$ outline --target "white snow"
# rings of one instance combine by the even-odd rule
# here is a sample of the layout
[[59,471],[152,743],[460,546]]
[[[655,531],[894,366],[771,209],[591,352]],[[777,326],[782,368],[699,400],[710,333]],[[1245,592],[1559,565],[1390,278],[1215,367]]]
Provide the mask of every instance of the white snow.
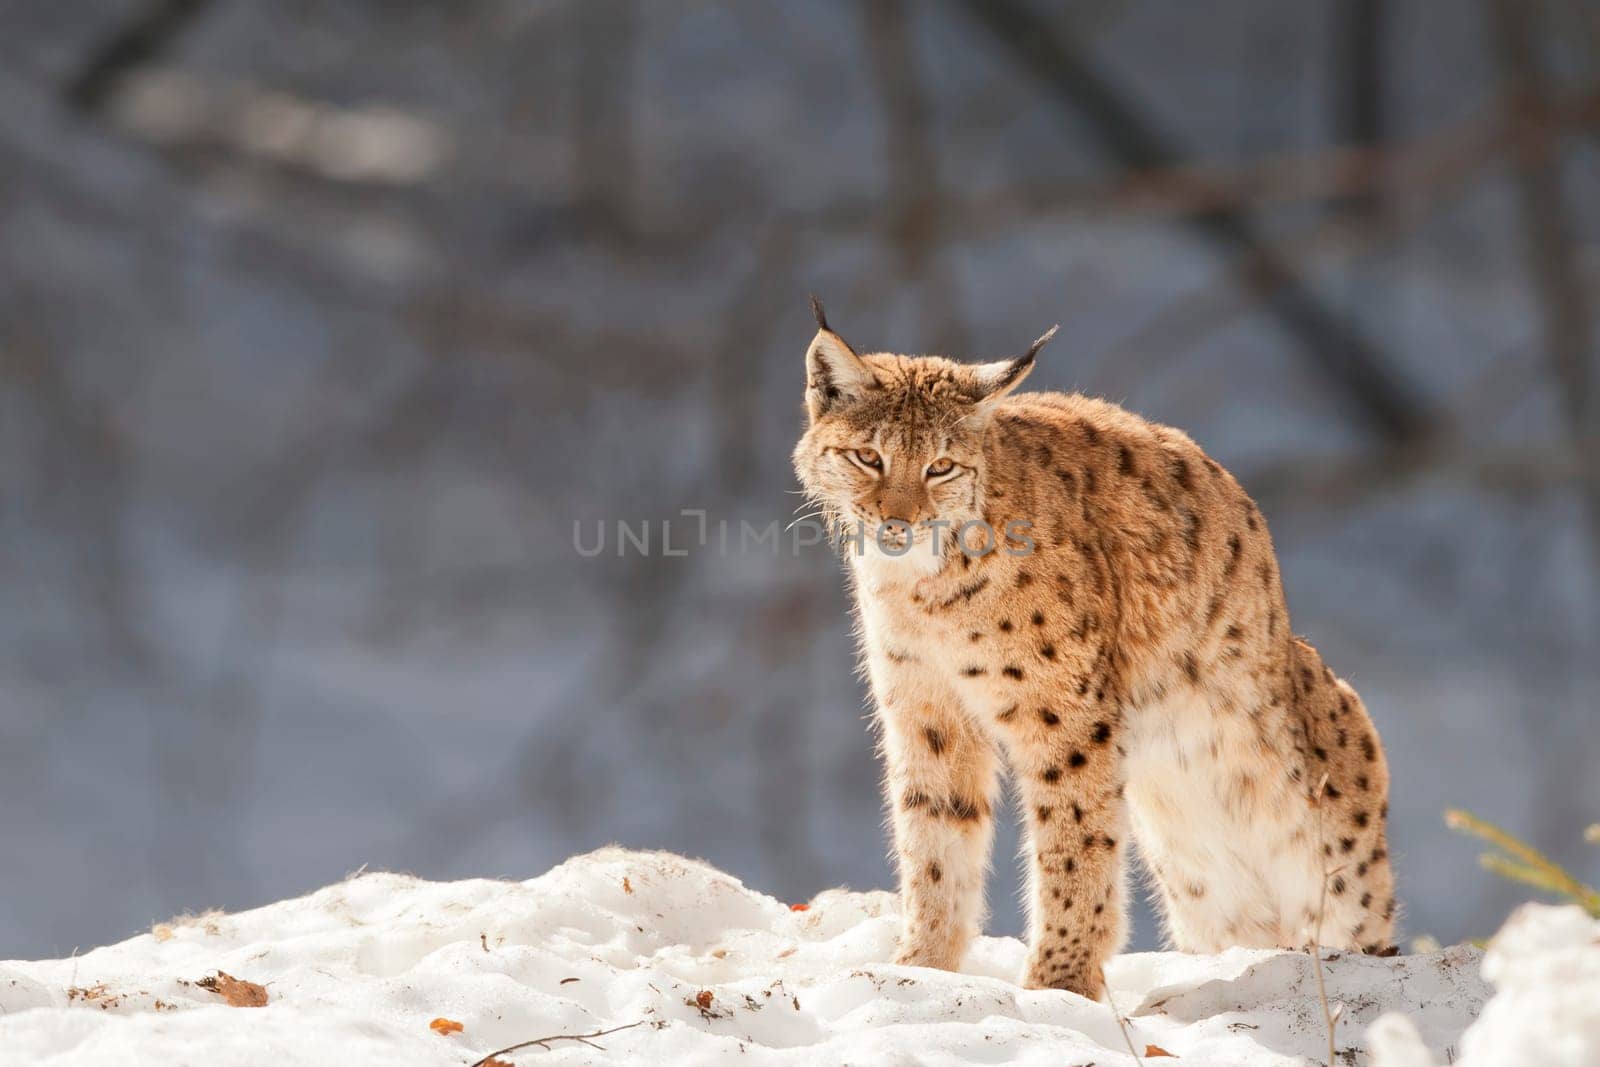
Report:
[[[517,1041],[643,1023],[585,1044],[565,1040],[501,1057],[506,1063],[1010,1063],[1126,1065],[1133,1062],[1110,1007],[1069,994],[1015,986],[1025,948],[1011,938],[982,938],[958,975],[891,965],[897,921],[893,894],[827,891],[799,912],[701,863],[668,854],[607,849],[574,859],[527,883],[476,880],[438,884],[398,874],[364,874],[304,897],[241,913],[201,917],[65,960],[0,963],[0,1064],[246,1065],[466,1064]],[[1474,948],[1392,959],[1329,954],[1325,974],[1341,1062],[1406,1067],[1439,1064],[1600,1064],[1600,959],[1595,924],[1570,909],[1528,908],[1516,915],[1483,967],[1502,992],[1490,1005]],[[1107,967],[1112,997],[1140,1054],[1157,1045],[1187,1064],[1285,1065],[1326,1059],[1326,1033],[1308,955],[1235,950],[1213,957],[1153,953],[1119,956]],[[266,987],[267,1007],[232,1007],[196,982],[219,971]],[[462,1023],[461,1032],[441,1037],[428,1024],[441,1017]],[[1367,1058],[1367,1027],[1389,1012],[1373,1036],[1382,1057]]]
[[[1457,1067],[1593,1067],[1600,1062],[1600,920],[1590,919],[1578,906],[1554,907],[1527,904],[1515,912],[1492,942],[1483,964],[1483,974],[1498,991],[1465,1035],[1452,1062]],[[1424,1052],[1409,1021],[1399,1015],[1382,1018],[1371,1034],[1380,1067],[1434,1067],[1441,1062]]]

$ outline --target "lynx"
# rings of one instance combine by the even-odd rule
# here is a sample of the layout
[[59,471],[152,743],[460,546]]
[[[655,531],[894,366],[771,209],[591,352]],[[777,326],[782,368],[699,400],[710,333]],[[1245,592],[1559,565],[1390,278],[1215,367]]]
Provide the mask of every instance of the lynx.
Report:
[[1012,773],[1024,821],[1028,870],[1028,986],[1100,995],[1104,962],[1126,938],[1126,866],[1135,841],[1158,894],[1169,941],[1181,951],[1216,952],[1230,946],[1301,948],[1318,945],[1390,955],[1396,907],[1386,841],[1388,770],[1378,736],[1360,698],[1291,630],[1271,538],[1262,514],[1237,481],[1184,434],[1083,394],[1015,393],[1053,329],[1017,358],[981,364],[853,350],[812,303],[819,329],[807,352],[806,429],[793,455],[800,482],[844,537],[863,659],[871,685],[899,872],[903,925],[897,962],[955,970],[984,917],[984,887],[1002,764]]

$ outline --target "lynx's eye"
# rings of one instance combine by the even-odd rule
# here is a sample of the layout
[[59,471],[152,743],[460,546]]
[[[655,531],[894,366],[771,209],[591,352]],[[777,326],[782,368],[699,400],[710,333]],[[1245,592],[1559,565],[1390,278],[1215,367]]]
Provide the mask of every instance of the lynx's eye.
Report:
[[955,467],[954,461],[947,457],[941,457],[928,465],[925,472],[927,477],[934,478],[941,477],[950,473]]
[[870,448],[854,450],[853,457],[863,466],[876,470],[881,470],[883,465],[882,458],[878,452]]

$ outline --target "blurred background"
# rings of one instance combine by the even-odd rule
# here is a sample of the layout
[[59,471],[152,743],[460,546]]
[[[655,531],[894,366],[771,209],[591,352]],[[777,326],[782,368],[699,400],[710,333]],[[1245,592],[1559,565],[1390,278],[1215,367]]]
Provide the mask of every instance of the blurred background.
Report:
[[[1581,832],[1600,812],[1600,343],[1600,4],[1578,0],[1081,1],[385,0],[60,0],[0,7],[0,958],[66,954],[191,909],[247,907],[321,886],[364,864],[437,878],[533,876],[575,852],[613,842],[700,855],[780,898],[892,884],[839,564],[824,546],[661,552],[661,522],[766,525],[789,516],[811,290],[856,347],[999,359],[1062,322],[1029,388],[1084,389],[1188,430],[1259,498],[1279,545],[1295,624],[1366,697],[1395,767],[1392,835],[1409,935],[1486,935],[1525,892],[1477,869],[1474,844],[1443,829],[1441,809],[1466,804],[1595,875]],[[990,889],[996,930],[1020,929],[1010,830]],[[651,552],[617,551],[616,521],[653,529]],[[1134,944],[1157,943],[1147,914]]]

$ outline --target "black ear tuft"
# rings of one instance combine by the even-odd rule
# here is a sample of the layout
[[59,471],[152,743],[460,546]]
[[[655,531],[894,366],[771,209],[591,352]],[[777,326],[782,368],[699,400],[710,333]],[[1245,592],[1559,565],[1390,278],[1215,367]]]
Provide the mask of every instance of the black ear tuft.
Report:
[[1060,328],[1058,324],[1053,326],[1032,343],[1024,354],[1009,363],[993,382],[992,392],[1002,393],[1021,380],[1031,369],[1037,354],[1054,336]]
[[1030,363],[1036,355],[1055,335],[1059,328],[1059,323],[1050,328],[1031,344],[1026,353],[1019,362]]
[[819,298],[814,293],[810,295],[810,306],[815,319],[819,328],[827,331],[832,332],[827,322],[823,306]]
[[994,400],[1004,396],[1017,386],[1031,371],[1037,354],[1055,335],[1059,327],[1053,326],[1031,344],[1024,354],[1014,359],[980,365],[974,368],[978,399]]

